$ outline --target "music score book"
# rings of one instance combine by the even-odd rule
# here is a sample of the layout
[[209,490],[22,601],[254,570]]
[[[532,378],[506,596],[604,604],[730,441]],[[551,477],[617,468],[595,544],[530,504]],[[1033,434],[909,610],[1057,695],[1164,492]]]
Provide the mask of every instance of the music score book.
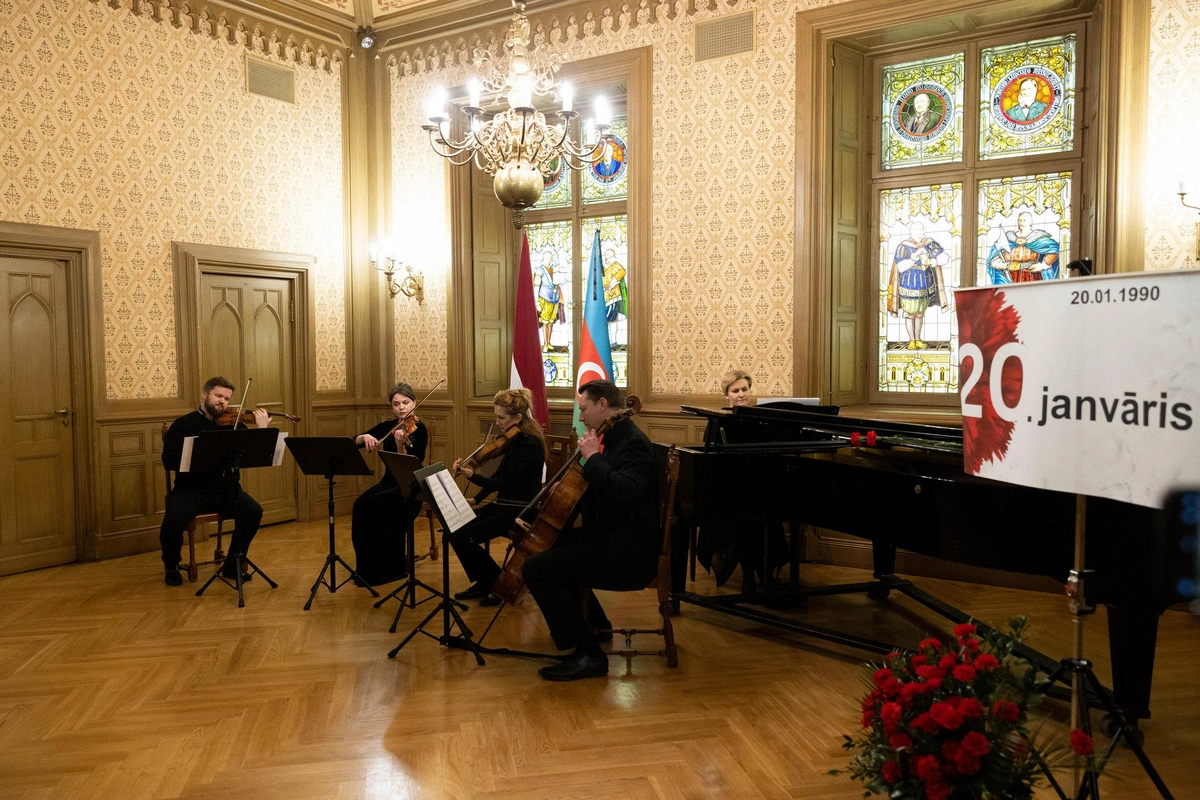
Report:
[[447,532],[454,532],[475,518],[475,513],[459,487],[443,464],[439,462],[416,472],[415,475],[428,501],[441,521]]
[[[197,437],[196,435],[185,437],[182,449],[179,472],[183,473],[190,472],[192,454]],[[280,430],[275,445],[274,454],[271,466],[282,466],[283,456],[286,449],[285,445],[288,432]]]

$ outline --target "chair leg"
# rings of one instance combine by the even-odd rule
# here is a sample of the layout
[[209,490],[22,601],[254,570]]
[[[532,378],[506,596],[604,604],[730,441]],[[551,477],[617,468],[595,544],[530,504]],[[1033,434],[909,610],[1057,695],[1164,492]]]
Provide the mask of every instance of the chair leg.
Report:
[[186,532],[187,533],[189,549],[189,558],[187,570],[189,582],[196,582],[198,579],[198,566],[196,561],[195,548],[195,523],[193,520],[189,525]]
[[698,527],[692,526],[689,531],[689,562],[690,580],[696,582],[696,551],[698,535]]
[[670,610],[670,604],[669,599],[660,602],[659,607],[659,612],[662,619],[664,640],[665,644],[664,650],[668,668],[676,668],[678,665],[677,651],[674,636]]
[[433,519],[433,514],[432,510],[427,510],[426,515],[430,533],[430,543],[429,556],[431,560],[436,561],[439,553],[437,544]]

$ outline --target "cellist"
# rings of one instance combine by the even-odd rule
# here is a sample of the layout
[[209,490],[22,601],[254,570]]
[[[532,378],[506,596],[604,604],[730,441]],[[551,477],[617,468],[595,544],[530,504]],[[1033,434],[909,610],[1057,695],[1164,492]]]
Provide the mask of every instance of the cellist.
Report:
[[589,381],[579,389],[579,416],[588,430],[578,447],[585,460],[582,471],[589,484],[579,503],[582,528],[564,530],[553,548],[530,557],[525,563],[521,576],[545,617],[557,649],[574,649],[574,653],[559,664],[541,668],[538,673],[547,680],[567,681],[606,676],[609,664],[593,630],[612,628],[594,593],[589,598],[588,619],[583,618],[578,597],[580,585],[602,590],[627,591],[644,589],[655,575],[660,546],[658,483],[651,442],[629,417],[619,420],[600,440],[595,431],[605,420],[623,411],[620,390],[609,381]]
[[502,602],[489,593],[501,570],[485,548],[486,542],[509,533],[519,512],[537,493],[541,485],[546,455],[545,435],[531,412],[532,395],[528,389],[508,389],[497,392],[492,402],[497,425],[504,439],[496,441],[496,446],[503,446],[502,462],[489,478],[474,472],[472,459],[457,459],[453,465],[453,471],[466,477],[480,488],[477,499],[483,499],[494,492],[497,496],[495,501],[478,509],[474,520],[447,537],[472,585],[454,596],[460,600],[480,599],[480,606],[494,606]]

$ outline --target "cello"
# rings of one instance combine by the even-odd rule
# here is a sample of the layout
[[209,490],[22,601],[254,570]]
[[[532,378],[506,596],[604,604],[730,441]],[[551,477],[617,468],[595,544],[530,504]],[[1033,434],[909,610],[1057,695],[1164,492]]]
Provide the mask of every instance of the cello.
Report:
[[[520,514],[512,531],[512,544],[501,573],[492,589],[492,593],[508,604],[514,604],[524,589],[522,570],[527,559],[552,547],[566,524],[574,515],[575,510],[588,486],[582,471],[581,454],[578,449],[555,476],[529,504],[527,510],[540,504],[538,515],[532,524],[523,523]],[[620,421],[641,412],[641,400],[631,394],[625,401],[625,408],[609,417],[596,430],[597,435],[602,435]]]

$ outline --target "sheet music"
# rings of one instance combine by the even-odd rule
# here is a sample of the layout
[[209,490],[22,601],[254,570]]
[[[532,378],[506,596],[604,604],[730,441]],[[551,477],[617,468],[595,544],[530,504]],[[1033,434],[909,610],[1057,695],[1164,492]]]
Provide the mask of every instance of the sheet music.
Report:
[[439,512],[450,532],[455,531],[476,517],[465,497],[446,469],[429,476],[426,480],[429,498]]
[[285,441],[288,433],[284,431],[280,431],[279,435],[276,441],[276,446],[272,463],[272,466],[281,466],[286,448],[285,447]]
[[194,443],[197,437],[195,436],[189,436],[184,438],[180,463],[178,472],[183,473],[190,471],[190,464]]

